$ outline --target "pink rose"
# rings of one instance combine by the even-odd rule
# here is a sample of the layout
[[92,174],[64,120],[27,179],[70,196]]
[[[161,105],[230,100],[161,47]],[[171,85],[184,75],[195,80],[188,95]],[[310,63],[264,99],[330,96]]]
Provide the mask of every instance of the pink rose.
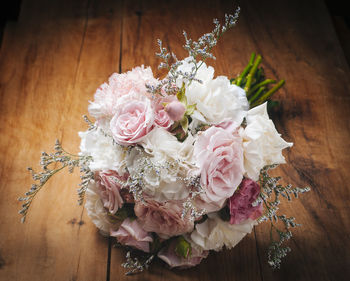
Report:
[[178,121],[182,119],[186,110],[186,109],[183,103],[182,103],[177,100],[175,101],[173,101],[166,105],[165,110],[168,114],[170,118],[174,121]]
[[125,182],[128,176],[129,175],[125,174],[121,176],[115,171],[109,170],[107,171],[100,171],[95,174],[95,179],[98,192],[104,206],[104,207],[108,209],[110,213],[114,214],[121,208],[123,204],[123,200],[120,192],[122,188],[120,182]]
[[162,203],[157,202],[152,200],[146,200],[146,205],[141,202],[136,202],[134,210],[137,217],[138,217],[138,221],[145,230],[151,232],[155,232],[162,238],[167,238],[178,235],[186,233],[192,231],[194,227],[194,223],[190,220],[188,215],[182,219],[182,211],[183,207],[181,202],[173,201],[169,201]]
[[194,145],[194,154],[197,164],[199,167],[201,179],[201,184],[205,191],[201,196],[202,199],[207,202],[215,202],[220,203],[224,200],[232,196],[242,180],[244,171],[243,160],[243,154],[242,141],[237,132],[230,133],[223,129],[213,126],[200,134],[197,141]]
[[160,250],[158,254],[158,257],[168,264],[171,268],[177,267],[182,268],[187,268],[195,266],[199,264],[202,260],[202,259],[207,257],[209,253],[209,251],[201,251],[193,247],[192,246],[191,253],[191,254],[187,259],[180,256],[175,252],[176,243],[176,239],[171,242],[169,246]]
[[253,204],[259,196],[260,192],[260,188],[259,184],[254,181],[250,179],[243,179],[239,189],[234,194],[228,201],[231,218],[230,216],[230,224],[238,224],[245,220],[249,218],[254,220],[262,215],[263,208],[261,203],[255,206]]
[[116,113],[112,119],[110,123],[110,127],[114,140],[119,144],[123,145],[127,145],[134,144],[139,142],[153,129],[154,119],[153,111],[151,107],[151,103],[148,98],[144,98],[139,100],[127,100],[119,105]]
[[145,252],[150,252],[150,243],[153,242],[153,238],[149,233],[142,229],[141,225],[139,224],[137,220],[132,220],[128,218],[123,221],[123,222],[117,231],[110,230],[110,236],[116,237],[119,243],[130,246],[134,247]]

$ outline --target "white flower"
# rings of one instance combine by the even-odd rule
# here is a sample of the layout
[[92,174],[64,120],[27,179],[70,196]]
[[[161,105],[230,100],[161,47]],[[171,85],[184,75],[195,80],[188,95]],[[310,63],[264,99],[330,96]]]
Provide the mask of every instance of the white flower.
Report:
[[95,181],[91,180],[86,191],[86,196],[85,194],[86,200],[85,207],[87,211],[88,216],[90,217],[92,221],[101,232],[105,236],[109,236],[110,228],[115,228],[117,223],[112,223],[109,218],[107,210],[104,207],[100,197],[98,193]]
[[117,145],[113,144],[112,138],[104,135],[100,129],[95,129],[83,132],[79,132],[79,136],[81,137],[81,142],[80,146],[81,154],[86,155],[92,156],[93,160],[88,167],[93,171],[106,170],[114,170],[121,174],[125,174],[125,158],[126,154],[125,150],[121,147]]
[[245,221],[240,224],[231,224],[220,219],[216,213],[212,213],[208,215],[208,219],[202,223],[196,225],[195,229],[190,236],[191,242],[198,246],[204,250],[211,250],[220,251],[224,245],[229,249],[234,247],[244,236],[252,231],[253,227],[256,223],[256,221],[249,219]]
[[155,200],[160,202],[168,200],[180,200],[184,199],[188,196],[189,192],[185,182],[183,179],[189,176],[190,171],[195,168],[192,158],[193,156],[193,146],[194,138],[190,133],[184,142],[180,142],[170,133],[161,127],[157,127],[147,134],[140,144],[141,144],[144,150],[136,148],[131,150],[127,157],[126,165],[131,178],[136,177],[142,173],[143,182],[145,183],[144,189],[149,196],[153,196]]
[[[229,79],[225,76],[219,76],[213,80],[214,73],[214,69],[204,63],[203,63],[197,72],[196,77],[194,78],[201,80],[202,84],[194,80],[190,85],[186,85],[186,96],[189,104],[196,104],[196,109],[191,117],[197,122],[213,124],[218,124],[225,121],[232,121],[237,128],[242,122],[248,110],[249,106],[245,91],[241,88],[235,85],[231,85]],[[183,63],[179,68],[180,70],[190,72],[194,64],[189,62],[191,58],[186,58]],[[176,85],[181,86],[182,81],[178,80]],[[198,62],[199,66],[202,62]]]
[[193,144],[195,140],[191,134],[188,135],[184,142],[179,142],[176,137],[163,128],[159,127],[153,129],[143,140],[141,144],[144,148],[146,152],[152,155],[156,158],[169,158],[173,160],[178,161],[180,166],[185,167],[194,167],[193,161]]
[[189,194],[189,192],[184,181],[178,177],[181,173],[180,168],[175,161],[160,154],[156,154],[154,157],[139,149],[132,149],[127,158],[127,168],[131,178],[137,178],[142,174],[143,189],[148,196],[152,196],[153,199],[159,202],[170,200],[180,200],[186,198]]
[[265,165],[280,164],[285,163],[285,159],[282,154],[282,150],[287,147],[291,147],[294,143],[288,143],[281,138],[275,127],[273,121],[269,117],[267,111],[267,103],[265,103],[250,110],[249,111],[246,118],[247,122],[247,126],[242,133],[244,152],[244,166],[248,177],[254,180],[258,179],[260,171]]

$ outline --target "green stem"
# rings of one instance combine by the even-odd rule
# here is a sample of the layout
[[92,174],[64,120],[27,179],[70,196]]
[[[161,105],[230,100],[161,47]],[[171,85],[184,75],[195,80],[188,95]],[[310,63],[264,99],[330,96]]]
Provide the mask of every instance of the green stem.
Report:
[[247,76],[247,82],[244,88],[245,91],[248,92],[252,82],[252,80],[262,59],[261,55],[258,55],[251,69],[250,70],[249,74]]
[[251,56],[250,60],[248,64],[240,75],[237,79],[236,85],[238,86],[242,86],[241,85],[243,79],[247,74],[250,70],[253,65],[253,63],[255,58],[255,54],[254,51],[251,55]]
[[276,85],[263,95],[255,102],[253,103],[252,107],[256,106],[263,103],[264,102],[270,97],[285,84],[285,80],[280,80]]
[[[266,90],[266,87],[262,86],[264,87],[262,87],[250,98],[249,99],[249,104],[255,103],[253,102],[260,98],[261,93]],[[251,108],[253,107],[252,105]]]
[[250,96],[257,90],[261,87],[267,85],[271,83],[276,83],[276,81],[272,79],[267,79],[259,83],[254,86],[248,91],[247,96],[249,99],[249,95]]

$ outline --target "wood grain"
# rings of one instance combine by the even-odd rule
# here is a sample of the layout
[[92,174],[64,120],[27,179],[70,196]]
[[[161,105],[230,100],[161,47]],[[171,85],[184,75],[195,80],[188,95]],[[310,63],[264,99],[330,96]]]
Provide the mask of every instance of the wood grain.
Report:
[[233,11],[232,1],[100,1],[96,0],[76,1],[23,1],[18,22],[8,24],[5,30],[0,56],[0,195],[0,280],[249,280],[350,280],[350,243],[347,236],[350,231],[349,206],[350,159],[348,149],[350,142],[350,125],[349,70],[323,1],[276,1],[241,1],[242,12],[238,25],[224,36],[214,52],[217,60],[208,62],[215,67],[216,75],[234,76],[243,68],[253,51],[262,53],[265,69],[269,76],[287,80],[286,85],[277,97],[282,103],[272,116],[279,131],[287,141],[294,141],[294,147],[285,153],[288,164],[282,166],[275,172],[281,174],[286,182],[301,186],[309,185],[313,190],[291,204],[283,204],[282,211],[297,218],[304,226],[296,230],[290,245],[292,250],[279,271],[273,272],[267,265],[265,256],[268,243],[268,225],[260,225],[233,250],[213,253],[197,267],[189,270],[169,270],[162,261],[155,262],[147,273],[126,278],[121,264],[124,260],[124,250],[111,247],[109,240],[100,236],[82,208],[76,205],[75,186],[79,182],[78,175],[61,175],[52,180],[35,200],[25,225],[19,223],[17,198],[30,186],[30,177],[24,169],[39,160],[40,150],[50,151],[56,138],[61,139],[66,149],[77,153],[79,142],[77,132],[86,128],[80,116],[87,112],[88,100],[92,100],[95,89],[114,72],[123,72],[142,64],[151,66],[156,77],[165,73],[156,69],[159,62],[153,54],[157,51],[156,38],[162,39],[165,45],[180,58],[184,57],[182,30],[186,30],[191,37],[196,38],[212,29],[211,18],[223,18],[224,13]]
[[48,2],[42,1],[23,1],[19,22],[6,30],[1,52],[1,128],[1,213],[0,250],[2,262],[0,273],[0,280],[106,280],[109,240],[99,235],[96,229],[86,215],[83,207],[77,205],[76,187],[79,182],[78,176],[60,175],[53,179],[37,197],[24,225],[19,223],[18,209],[19,205],[16,201],[30,186],[30,175],[24,170],[27,166],[38,162],[41,150],[51,151],[56,138],[60,139],[68,151],[77,152],[79,144],[78,131],[87,129],[81,117],[86,111],[88,102],[95,90],[119,64],[119,41],[120,37],[119,4],[111,1],[100,4],[95,1],[83,1],[79,2],[65,1]]

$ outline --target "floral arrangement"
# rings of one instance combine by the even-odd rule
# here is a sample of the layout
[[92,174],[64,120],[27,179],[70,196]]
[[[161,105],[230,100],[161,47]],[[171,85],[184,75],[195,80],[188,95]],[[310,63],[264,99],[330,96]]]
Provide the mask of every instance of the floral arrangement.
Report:
[[[279,196],[290,198],[309,189],[279,185],[280,178],[269,176],[268,170],[286,162],[281,150],[293,146],[281,138],[268,114],[268,108],[277,104],[269,98],[285,83],[266,78],[261,64],[261,56],[253,54],[246,68],[233,80],[223,76],[214,77],[214,68],[206,64],[206,59],[214,57],[211,51],[223,33],[235,25],[239,14],[239,7],[233,15],[225,15],[224,23],[214,20],[214,30],[193,41],[184,31],[185,47],[190,56],[180,61],[173,53],[169,53],[158,39],[160,50],[156,55],[163,60],[159,67],[169,69],[164,79],[155,79],[150,68],[142,66],[122,74],[114,73],[109,80],[98,88],[88,109],[90,114],[96,121],[92,122],[85,116],[89,129],[78,134],[81,138],[80,152],[77,156],[66,152],[58,141],[55,146],[55,152],[50,154],[43,152],[41,159],[42,171],[38,173],[29,168],[36,182],[20,201],[24,201],[20,213],[24,222],[29,208],[36,194],[54,174],[67,167],[71,173],[75,167],[80,167],[82,181],[78,190],[80,204],[86,199],[85,208],[92,221],[103,235],[116,237],[117,244],[128,249],[124,267],[129,269],[128,274],[139,272],[147,268],[156,256],[172,267],[185,268],[195,266],[208,256],[210,250],[219,251],[225,248],[232,248],[261,221],[271,221],[271,244],[268,250],[268,262],[274,268],[279,267],[281,260],[290,249],[282,244],[292,236],[291,228],[297,226],[293,218],[278,214]],[[61,163],[54,169],[49,168],[52,163]],[[276,225],[282,222],[282,228]]]

